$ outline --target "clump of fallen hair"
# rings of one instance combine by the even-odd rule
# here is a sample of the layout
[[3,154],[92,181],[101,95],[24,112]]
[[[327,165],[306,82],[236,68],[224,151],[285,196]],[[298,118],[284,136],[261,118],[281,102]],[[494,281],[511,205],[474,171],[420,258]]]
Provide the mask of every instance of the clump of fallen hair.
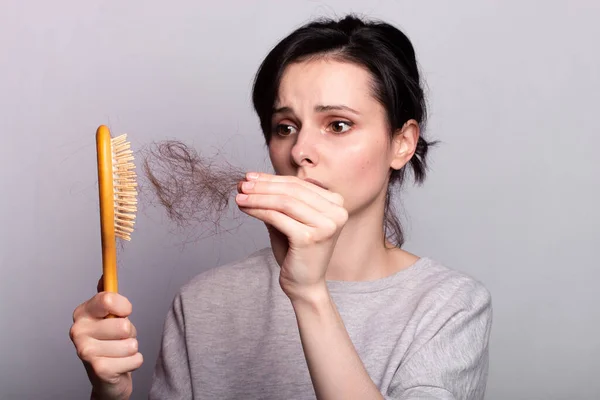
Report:
[[166,140],[152,144],[144,150],[143,169],[153,191],[159,202],[165,209],[170,220],[176,223],[179,228],[197,227],[196,224],[204,225],[210,223],[219,229],[221,217],[229,208],[232,194],[237,191],[238,183],[245,179],[245,173],[240,168],[236,167],[225,161],[217,162],[215,157],[205,157],[200,155],[191,147],[180,141],[174,140]]

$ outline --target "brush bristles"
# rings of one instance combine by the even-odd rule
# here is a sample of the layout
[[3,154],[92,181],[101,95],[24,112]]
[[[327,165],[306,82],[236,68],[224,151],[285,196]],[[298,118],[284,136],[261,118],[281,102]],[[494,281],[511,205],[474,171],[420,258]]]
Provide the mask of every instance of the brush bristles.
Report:
[[127,135],[125,134],[111,139],[113,159],[114,206],[115,212],[115,235],[125,240],[131,240],[131,234],[133,230],[137,208],[137,185],[133,153],[130,147],[130,143],[126,141]]

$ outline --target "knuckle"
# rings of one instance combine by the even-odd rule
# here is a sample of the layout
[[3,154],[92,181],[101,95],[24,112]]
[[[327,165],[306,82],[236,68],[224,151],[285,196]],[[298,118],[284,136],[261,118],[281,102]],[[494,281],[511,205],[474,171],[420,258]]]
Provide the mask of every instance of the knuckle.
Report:
[[138,352],[134,357],[134,361],[133,365],[134,369],[137,369],[141,367],[144,361],[143,355],[142,354]]
[[92,358],[94,354],[94,349],[89,343],[85,342],[77,346],[77,354],[80,359],[86,361],[90,361]]
[[130,315],[133,311],[133,306],[129,300],[125,298],[124,297],[126,309],[127,315]]
[[314,233],[310,230],[304,230],[302,233],[301,238],[301,242],[306,245],[309,245],[315,243],[315,237]]
[[334,234],[338,228],[336,222],[330,219],[324,219],[323,223],[323,227],[325,235],[328,237]]
[[127,315],[131,314],[132,310],[132,305],[130,301],[125,297],[120,294],[116,293],[115,294],[115,300],[119,299],[119,300],[123,305],[125,308],[126,313],[127,311]]
[[280,205],[282,209],[282,210],[287,212],[291,211],[293,207],[293,203],[292,199],[288,196],[278,196],[277,200]]
[[302,184],[298,182],[297,182],[293,184],[290,189],[290,193],[295,196],[298,196],[306,190],[306,187]]
[[111,310],[114,305],[115,300],[114,297],[113,293],[109,292],[103,292],[99,294],[100,298],[99,300],[101,305],[107,310]]
[[336,192],[335,191],[332,195],[332,198],[335,204],[337,204],[341,206],[343,206],[344,202],[344,197],[340,194]]
[[132,326],[131,322],[127,319],[123,319],[123,321],[120,321],[118,330],[121,335],[126,338],[130,336],[132,331]]
[[265,210],[265,218],[268,222],[275,223],[276,223],[279,214],[278,211],[274,210]]
[[257,210],[257,214],[255,215],[261,215],[265,222],[270,223],[273,221],[273,216],[274,214],[272,210]]
[[132,339],[129,340],[129,353],[133,355],[134,355],[138,352],[139,346],[139,344],[137,340],[132,338]]
[[137,330],[134,324],[130,322],[130,337],[135,338],[137,337]]
[[75,308],[72,314],[72,319],[74,323],[79,319],[81,318],[81,315],[86,303],[82,303]]
[[74,324],[70,327],[69,332],[69,336],[72,342],[74,342],[74,343],[79,339],[80,335],[80,329],[78,325],[76,324]]
[[348,212],[345,208],[341,207],[340,210],[340,215],[339,220],[340,218],[340,224],[345,224],[348,220],[349,216]]

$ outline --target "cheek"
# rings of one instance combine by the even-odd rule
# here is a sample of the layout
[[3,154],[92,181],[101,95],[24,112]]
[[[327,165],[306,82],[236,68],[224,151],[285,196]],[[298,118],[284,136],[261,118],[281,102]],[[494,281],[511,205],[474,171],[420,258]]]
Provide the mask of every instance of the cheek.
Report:
[[356,157],[347,164],[345,164],[351,167],[346,169],[347,180],[350,185],[357,184],[367,188],[371,189],[380,185],[383,176],[385,172],[380,163],[372,158],[365,156],[360,157]]
[[268,148],[271,162],[276,174],[281,175],[291,175],[290,150],[285,147],[282,143],[278,142],[272,141]]
[[385,182],[386,174],[389,170],[383,151],[376,147],[367,149],[362,148],[347,152],[341,169],[343,176],[342,175],[343,194],[350,204],[362,203],[371,199],[379,194]]
[[376,182],[380,182],[385,175],[389,168],[388,161],[386,157],[386,151],[380,142],[371,143],[367,146],[363,145],[357,145],[345,152],[345,156],[344,164],[348,167],[347,174],[351,176],[356,176],[362,180],[367,179]]

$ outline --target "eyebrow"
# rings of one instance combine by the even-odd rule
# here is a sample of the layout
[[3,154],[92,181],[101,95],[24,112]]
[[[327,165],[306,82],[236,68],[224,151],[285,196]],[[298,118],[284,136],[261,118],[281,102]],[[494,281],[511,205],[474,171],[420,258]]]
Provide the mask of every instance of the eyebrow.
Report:
[[[313,109],[317,112],[339,111],[347,111],[352,113],[356,115],[360,115],[359,112],[347,106],[343,105],[318,105]],[[275,108],[273,111],[273,114],[286,113],[294,113],[291,107],[284,106],[284,107]]]

